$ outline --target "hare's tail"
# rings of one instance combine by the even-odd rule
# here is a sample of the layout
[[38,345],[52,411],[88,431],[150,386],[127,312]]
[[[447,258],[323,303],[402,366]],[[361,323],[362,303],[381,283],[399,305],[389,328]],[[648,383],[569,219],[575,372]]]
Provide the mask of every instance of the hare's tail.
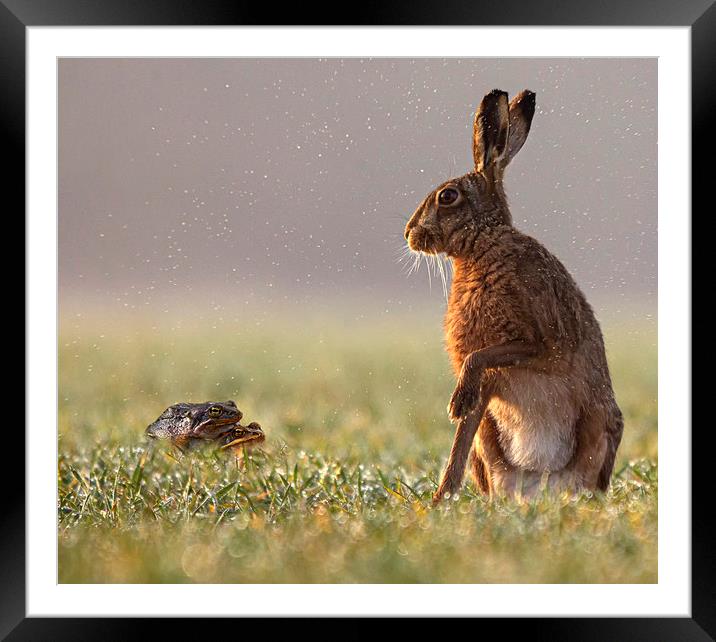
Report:
[[597,482],[598,490],[605,491],[609,488],[610,479],[614,464],[616,453],[622,437],[624,424],[623,415],[615,402],[612,410],[609,414],[606,428],[607,430],[607,450],[604,462],[600,471]]

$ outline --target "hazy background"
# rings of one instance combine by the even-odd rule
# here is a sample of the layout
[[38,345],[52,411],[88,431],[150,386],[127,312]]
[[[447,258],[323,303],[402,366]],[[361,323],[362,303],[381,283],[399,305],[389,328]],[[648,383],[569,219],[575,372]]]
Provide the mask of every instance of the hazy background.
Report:
[[528,141],[507,172],[507,190],[516,226],[539,239],[566,264],[602,316],[631,310],[641,318],[655,314],[657,273],[657,59],[405,59],[60,59],[59,64],[59,277],[61,312],[81,315],[93,310],[110,321],[123,311],[141,311],[170,319],[259,320],[292,303],[320,314],[332,306],[376,314],[413,311],[422,304],[439,312],[445,301],[434,276],[431,289],[424,264],[417,276],[407,277],[396,259],[404,246],[403,225],[426,192],[445,179],[471,169],[472,115],[482,96],[495,86],[514,94],[525,87],[537,91],[537,111]]

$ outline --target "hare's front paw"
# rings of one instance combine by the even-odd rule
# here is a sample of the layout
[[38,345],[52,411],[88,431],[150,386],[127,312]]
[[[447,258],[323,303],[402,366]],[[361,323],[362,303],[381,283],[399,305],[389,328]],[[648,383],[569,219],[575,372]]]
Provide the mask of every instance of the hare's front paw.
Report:
[[479,390],[467,385],[461,380],[458,384],[453,394],[447,409],[449,417],[453,422],[457,422],[463,419],[476,407],[479,400]]
[[432,501],[432,505],[435,506],[441,502],[444,497],[452,497],[459,493],[461,488],[461,483],[456,483],[450,479],[443,479],[433,496]]

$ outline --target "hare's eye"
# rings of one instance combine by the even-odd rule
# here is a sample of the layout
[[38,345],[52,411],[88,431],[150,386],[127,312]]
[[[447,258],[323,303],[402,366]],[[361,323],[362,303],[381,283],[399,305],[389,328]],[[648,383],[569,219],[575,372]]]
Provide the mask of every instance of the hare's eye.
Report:
[[217,406],[214,406],[209,409],[209,415],[212,417],[218,417],[221,413],[221,408]]
[[451,187],[447,187],[439,192],[438,197],[438,201],[439,205],[447,206],[455,203],[458,199],[460,194],[457,189]]

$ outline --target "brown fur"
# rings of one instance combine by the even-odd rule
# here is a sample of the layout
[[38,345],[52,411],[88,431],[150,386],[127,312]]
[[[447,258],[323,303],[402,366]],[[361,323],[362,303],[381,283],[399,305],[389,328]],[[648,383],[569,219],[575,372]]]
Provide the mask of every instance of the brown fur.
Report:
[[[484,98],[475,116],[473,150],[475,171],[442,184],[425,198],[406,226],[406,238],[412,251],[447,254],[453,261],[454,274],[445,321],[447,347],[458,382],[449,406],[449,415],[458,425],[450,457],[435,499],[459,490],[468,460],[477,486],[482,492],[533,494],[545,485],[554,489],[607,489],[623,427],[622,417],[613,394],[601,332],[591,307],[561,262],[534,239],[514,229],[502,184],[503,170],[525,142],[536,106],[533,92],[521,92],[508,106],[506,94],[496,89]],[[446,187],[458,191],[458,198],[447,206],[437,199]]]

